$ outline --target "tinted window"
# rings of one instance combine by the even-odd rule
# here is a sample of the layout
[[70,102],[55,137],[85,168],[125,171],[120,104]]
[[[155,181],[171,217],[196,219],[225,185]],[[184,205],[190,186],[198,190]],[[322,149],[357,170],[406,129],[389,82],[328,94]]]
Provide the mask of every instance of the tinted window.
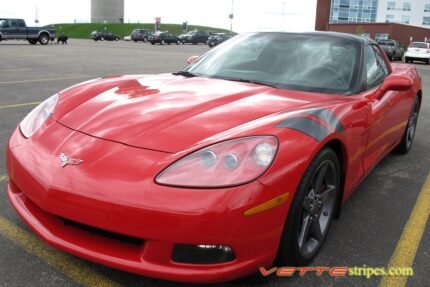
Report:
[[417,48],[422,48],[427,49],[427,44],[425,43],[413,42],[415,43],[412,43],[410,47]]
[[22,20],[18,20],[18,26],[22,28],[26,27],[25,22]]
[[356,41],[334,36],[279,33],[250,33],[236,36],[224,44],[210,51],[186,69],[190,72],[201,76],[234,80],[245,80],[262,82],[280,88],[328,93],[347,94],[356,86],[357,71],[359,70],[361,50],[360,43]]
[[366,60],[367,82],[367,88],[370,89],[375,87],[382,83],[383,80],[388,73],[386,65],[384,61],[373,47],[373,45],[366,46]]

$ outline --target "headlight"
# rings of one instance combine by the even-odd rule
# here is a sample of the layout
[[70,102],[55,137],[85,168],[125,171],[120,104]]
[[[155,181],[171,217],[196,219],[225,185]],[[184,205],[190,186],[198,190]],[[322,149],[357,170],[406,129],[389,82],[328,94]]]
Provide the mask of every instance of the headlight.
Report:
[[53,113],[58,101],[58,94],[55,94],[40,104],[36,107],[24,118],[20,124],[20,129],[23,135],[27,138],[31,137],[41,126],[49,117]]
[[230,140],[215,144],[192,153],[174,163],[161,172],[155,179],[157,183],[165,185],[185,187],[195,187],[208,188],[233,186],[247,183],[256,179],[262,175],[269,167],[275,158],[278,147],[278,141],[276,137],[272,136],[255,136]]

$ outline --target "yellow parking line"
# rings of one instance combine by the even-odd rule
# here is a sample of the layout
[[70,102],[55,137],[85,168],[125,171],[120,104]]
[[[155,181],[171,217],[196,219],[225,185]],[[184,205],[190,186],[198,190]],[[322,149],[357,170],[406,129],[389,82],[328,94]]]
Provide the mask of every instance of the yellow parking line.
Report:
[[0,176],[0,183],[3,182],[8,181],[9,177],[8,179],[8,176]]
[[91,77],[87,75],[81,75],[79,76],[61,77],[53,78],[35,79],[24,80],[12,81],[8,81],[0,82],[0,85],[5,84],[16,84],[23,83],[38,82],[42,82],[59,80],[74,79],[87,78]]
[[[397,267],[412,267],[419,245],[423,235],[430,212],[430,174],[429,174],[421,190],[413,210],[403,230],[401,237],[389,262],[388,268]],[[382,277],[379,287],[405,287],[408,276],[390,277]]]
[[53,248],[45,244],[34,235],[26,231],[0,215],[0,235],[2,235],[21,247],[27,252],[45,262],[76,282],[83,286],[94,286],[113,287],[122,286],[117,283],[97,272],[93,270],[77,259]]
[[37,105],[41,103],[42,102],[29,102],[27,103],[13,104],[0,106],[0,109],[3,109],[12,108],[26,106]]

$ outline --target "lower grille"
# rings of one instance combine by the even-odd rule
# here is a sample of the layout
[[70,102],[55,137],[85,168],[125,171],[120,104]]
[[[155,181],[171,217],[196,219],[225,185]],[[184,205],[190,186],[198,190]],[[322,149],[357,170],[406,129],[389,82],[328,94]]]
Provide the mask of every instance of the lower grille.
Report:
[[142,239],[125,235],[112,232],[94,227],[83,224],[63,218],[59,217],[63,221],[64,225],[73,227],[87,232],[95,235],[102,236],[106,238],[119,241],[122,243],[126,243],[136,245],[142,245],[144,241]]

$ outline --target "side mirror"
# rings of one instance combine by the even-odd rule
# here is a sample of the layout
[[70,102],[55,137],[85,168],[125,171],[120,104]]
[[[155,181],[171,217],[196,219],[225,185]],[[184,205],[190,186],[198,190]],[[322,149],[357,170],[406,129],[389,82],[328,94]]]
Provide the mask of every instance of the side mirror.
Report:
[[377,99],[379,99],[378,100],[382,98],[386,92],[391,91],[406,91],[413,87],[413,80],[408,77],[399,75],[390,75],[385,78],[385,79],[375,94],[373,94],[372,98]]
[[192,56],[187,59],[187,63],[190,64],[197,60],[199,57],[200,56]]
[[385,93],[386,92],[390,90],[399,91],[405,91],[410,89],[413,85],[413,80],[410,78],[406,76],[396,75],[388,75],[382,84],[380,88],[381,92]]

